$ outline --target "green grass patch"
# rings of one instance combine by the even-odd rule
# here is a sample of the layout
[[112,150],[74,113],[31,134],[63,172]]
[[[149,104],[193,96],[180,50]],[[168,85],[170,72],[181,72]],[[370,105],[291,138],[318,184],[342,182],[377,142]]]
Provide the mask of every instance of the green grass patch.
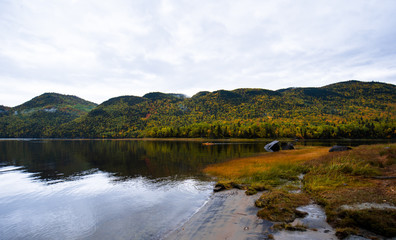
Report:
[[302,217],[306,215],[306,213],[297,210],[296,208],[303,205],[307,205],[310,201],[309,197],[303,193],[290,193],[286,191],[277,189],[270,192],[263,193],[259,199],[255,201],[255,205],[261,209],[258,211],[257,216],[264,219],[271,221],[280,222],[291,222],[298,217]]
[[265,183],[260,183],[256,182],[252,184],[247,188],[246,192],[246,195],[253,195],[260,191],[272,190],[270,189],[274,188],[272,186]]
[[253,184],[265,184],[274,187],[284,184],[288,182],[298,180],[298,176],[303,173],[307,172],[309,168],[304,165],[296,163],[290,163],[288,164],[283,164],[275,165],[270,168],[266,171],[257,172],[250,175],[246,175],[241,177],[241,181],[246,183]]
[[276,230],[280,230],[297,231],[305,231],[307,230],[307,226],[302,224],[293,225],[286,223],[277,223],[272,226],[272,229]]

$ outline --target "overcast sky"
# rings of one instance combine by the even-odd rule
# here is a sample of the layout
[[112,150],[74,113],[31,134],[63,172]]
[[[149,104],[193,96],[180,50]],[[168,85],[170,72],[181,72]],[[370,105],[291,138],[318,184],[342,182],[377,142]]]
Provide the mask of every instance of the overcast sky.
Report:
[[74,95],[98,103],[119,95],[132,95],[141,96],[149,92],[158,91],[172,93],[182,93],[191,96],[199,91],[244,88],[262,88],[274,90],[289,87],[315,87],[352,79],[396,83],[396,1],[344,0],[281,1],[245,0],[89,0],[0,0],[0,105],[15,106],[45,92],[54,92]]

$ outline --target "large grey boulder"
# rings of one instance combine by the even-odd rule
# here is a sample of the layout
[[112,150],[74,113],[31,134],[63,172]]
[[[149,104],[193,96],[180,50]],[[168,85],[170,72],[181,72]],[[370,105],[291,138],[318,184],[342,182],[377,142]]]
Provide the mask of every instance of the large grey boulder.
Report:
[[281,149],[279,141],[276,140],[268,144],[264,147],[266,151],[271,152],[276,152],[280,150]]
[[345,146],[340,146],[336,145],[332,147],[331,147],[329,151],[330,152],[346,151],[351,150],[352,148]]

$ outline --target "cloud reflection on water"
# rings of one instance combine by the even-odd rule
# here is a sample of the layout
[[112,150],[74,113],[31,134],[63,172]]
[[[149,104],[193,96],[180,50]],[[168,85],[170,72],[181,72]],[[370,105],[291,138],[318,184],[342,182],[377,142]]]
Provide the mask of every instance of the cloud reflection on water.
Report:
[[[212,183],[191,179],[177,181],[169,180],[157,182],[141,177],[133,178],[123,181],[117,181],[117,177],[103,171],[96,171],[84,176],[77,177],[54,184],[48,184],[35,178],[33,174],[19,169],[11,171],[3,171],[0,175],[0,231],[3,238],[8,239],[22,238],[27,239],[74,239],[79,238],[102,239],[118,237],[122,239],[141,238],[158,238],[163,234],[173,228],[192,215],[206,200],[212,191]],[[0,171],[5,169],[0,167]]]

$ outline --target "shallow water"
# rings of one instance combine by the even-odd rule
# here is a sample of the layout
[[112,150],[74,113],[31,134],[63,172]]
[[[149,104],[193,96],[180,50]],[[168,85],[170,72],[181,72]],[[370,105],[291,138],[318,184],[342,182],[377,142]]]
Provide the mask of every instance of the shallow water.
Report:
[[293,223],[292,221],[291,225],[303,225],[307,227],[307,231],[300,232],[298,231],[288,231],[286,230],[280,231],[274,234],[274,238],[277,240],[287,240],[291,239],[302,240],[308,239],[313,240],[334,240],[339,239],[335,235],[335,231],[326,221],[326,216],[324,211],[319,205],[315,204],[311,204],[309,205],[303,206],[296,208],[299,210],[308,213],[307,217],[295,219]]

